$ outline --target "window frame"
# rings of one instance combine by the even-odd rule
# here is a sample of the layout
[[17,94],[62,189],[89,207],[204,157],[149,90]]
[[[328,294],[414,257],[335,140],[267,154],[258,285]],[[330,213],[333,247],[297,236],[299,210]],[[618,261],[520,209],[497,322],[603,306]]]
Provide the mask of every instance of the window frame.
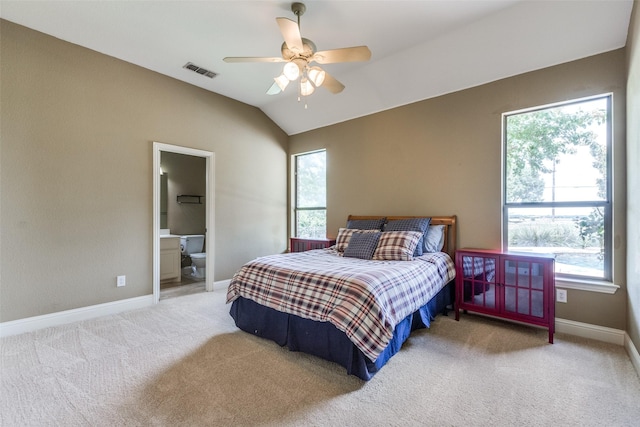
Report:
[[[502,232],[502,245],[504,250],[509,248],[508,240],[509,208],[545,208],[602,207],[604,212],[604,235],[603,244],[604,248],[603,271],[603,277],[588,276],[584,275],[561,273],[556,272],[556,278],[570,283],[575,282],[591,283],[595,284],[604,282],[612,283],[613,277],[613,196],[613,92],[597,95],[503,113],[502,118]],[[606,99],[607,108],[606,119],[606,196],[602,201],[525,202],[507,202],[507,120],[511,116],[584,103],[600,99]]]
[[310,211],[325,211],[325,236],[321,237],[326,238],[326,229],[327,225],[326,220],[326,213],[327,209],[326,204],[326,196],[324,206],[300,207],[298,205],[299,196],[298,195],[298,166],[299,159],[305,156],[325,152],[325,197],[326,195],[326,159],[327,149],[319,149],[312,151],[294,154],[293,158],[293,219],[292,223],[293,227],[292,233],[292,237],[300,237],[298,234],[298,216],[299,212]]

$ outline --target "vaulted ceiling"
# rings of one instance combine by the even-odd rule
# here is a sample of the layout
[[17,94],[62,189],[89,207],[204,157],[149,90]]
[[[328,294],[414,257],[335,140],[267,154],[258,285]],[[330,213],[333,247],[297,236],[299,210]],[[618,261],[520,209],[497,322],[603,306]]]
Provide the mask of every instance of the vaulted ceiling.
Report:
[[[354,1],[306,0],[306,11],[301,18],[301,36],[312,40],[320,51],[367,44],[372,53],[370,61],[322,65],[324,69],[346,86],[343,92],[334,94],[320,88],[303,102],[297,102],[297,90],[291,85],[279,95],[266,95],[267,90],[282,70],[283,63],[225,63],[222,58],[229,56],[279,57],[283,40],[275,18],[284,17],[296,20],[290,2],[221,0],[201,1],[12,1],[0,0],[0,14],[2,18],[186,82],[259,108],[289,135],[295,134],[511,76],[620,48],[625,45],[633,0],[478,0]],[[183,68],[188,61],[216,73],[216,77],[211,79]]]

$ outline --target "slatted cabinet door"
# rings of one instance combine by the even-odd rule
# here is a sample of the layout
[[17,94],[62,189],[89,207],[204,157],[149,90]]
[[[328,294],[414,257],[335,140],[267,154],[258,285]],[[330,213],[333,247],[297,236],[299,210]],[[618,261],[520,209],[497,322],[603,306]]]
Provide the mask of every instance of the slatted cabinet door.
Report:
[[456,320],[459,320],[459,310],[472,311],[544,327],[549,329],[549,342],[553,344],[553,336],[555,328],[555,260],[553,255],[505,252],[484,250],[465,249],[456,252]]
[[456,300],[464,302],[465,307],[474,311],[492,314],[498,309],[497,302],[497,282],[496,267],[499,261],[497,256],[466,254],[458,252],[456,265],[462,267],[457,275],[462,277],[463,282],[463,286],[457,287],[457,291]]
[[503,277],[500,282],[504,284],[504,310],[509,313],[527,316],[543,320],[549,314],[545,310],[545,301],[544,278],[543,274],[545,270],[542,263],[528,260],[523,260],[503,258]]

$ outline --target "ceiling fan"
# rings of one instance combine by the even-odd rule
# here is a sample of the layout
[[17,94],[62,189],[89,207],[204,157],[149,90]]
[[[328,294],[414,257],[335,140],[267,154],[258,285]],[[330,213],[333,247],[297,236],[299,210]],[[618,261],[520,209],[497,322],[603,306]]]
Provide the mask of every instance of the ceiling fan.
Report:
[[371,53],[367,46],[361,46],[342,48],[323,51],[317,51],[316,46],[311,40],[301,37],[300,28],[300,18],[306,10],[306,6],[298,1],[291,4],[291,10],[297,17],[298,22],[282,17],[275,18],[284,39],[281,49],[281,57],[224,57],[224,61],[229,63],[248,62],[286,62],[282,74],[274,78],[274,82],[266,93],[270,95],[274,95],[284,91],[289,83],[300,78],[298,100],[303,96],[311,95],[317,87],[322,86],[335,94],[342,92],[345,86],[317,65],[312,67],[311,63],[328,64],[332,63],[366,61],[370,59]]

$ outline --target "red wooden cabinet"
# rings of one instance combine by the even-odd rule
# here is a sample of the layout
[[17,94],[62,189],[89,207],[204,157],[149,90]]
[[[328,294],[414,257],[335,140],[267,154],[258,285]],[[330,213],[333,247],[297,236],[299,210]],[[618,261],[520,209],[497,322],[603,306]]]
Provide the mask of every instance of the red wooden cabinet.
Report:
[[329,247],[335,245],[336,241],[335,239],[321,239],[299,238],[290,238],[290,252],[301,252],[316,249],[328,248]]
[[548,328],[549,333],[549,343],[553,343],[553,337],[555,326],[555,260],[553,255],[505,252],[475,249],[464,249],[456,252],[456,291],[455,306],[456,320],[459,320],[459,310],[471,311]]

